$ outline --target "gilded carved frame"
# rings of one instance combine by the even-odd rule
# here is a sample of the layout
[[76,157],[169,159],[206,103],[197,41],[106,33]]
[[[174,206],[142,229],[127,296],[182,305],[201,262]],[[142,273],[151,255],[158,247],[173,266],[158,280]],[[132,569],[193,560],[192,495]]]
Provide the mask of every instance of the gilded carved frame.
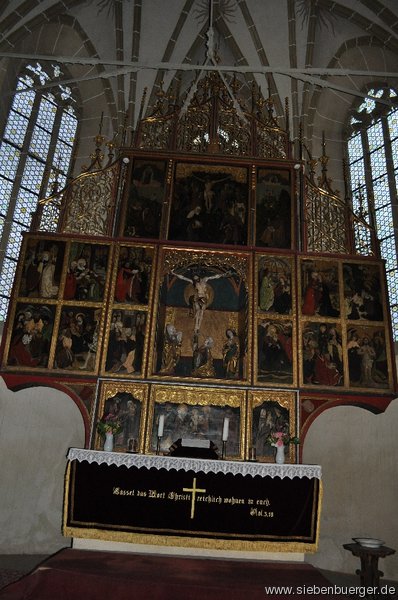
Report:
[[143,453],[145,444],[145,430],[147,415],[149,391],[149,385],[136,382],[133,383],[110,381],[101,381],[99,389],[99,393],[97,415],[93,432],[93,444],[95,449],[102,450],[104,441],[99,434],[96,427],[98,422],[103,416],[113,399],[117,401],[113,404],[118,406],[119,416],[122,423],[122,431],[114,436],[114,452],[126,452],[131,451]]
[[[237,384],[250,381],[251,373],[251,338],[250,331],[251,301],[250,292],[252,279],[250,255],[246,252],[213,251],[197,249],[181,249],[166,246],[160,250],[154,298],[154,309],[151,336],[153,350],[149,358],[148,373],[153,379],[177,379],[198,381],[216,381],[221,383],[230,380]],[[196,313],[194,280],[197,276],[202,281],[206,280],[206,300],[198,304],[200,310]],[[236,346],[235,372],[228,366],[225,357],[225,350],[230,339]],[[203,369],[194,367],[195,353],[208,356],[213,366],[200,365]],[[171,300],[169,305],[164,299],[165,295],[175,285],[175,300]],[[232,294],[231,289],[235,294],[236,307],[230,308],[224,301],[229,302]],[[167,350],[174,352],[174,363],[167,369],[168,358]],[[212,342],[211,351],[207,351],[206,343],[210,337]],[[201,311],[200,326],[197,329],[197,314]],[[217,292],[221,290],[222,299],[217,299]],[[229,296],[221,285],[228,286]],[[212,309],[218,300],[218,309]]]

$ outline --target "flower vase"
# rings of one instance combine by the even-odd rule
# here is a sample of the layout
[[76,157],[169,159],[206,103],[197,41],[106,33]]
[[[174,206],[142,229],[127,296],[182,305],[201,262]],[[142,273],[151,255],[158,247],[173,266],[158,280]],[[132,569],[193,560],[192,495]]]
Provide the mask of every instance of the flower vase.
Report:
[[114,440],[114,436],[112,432],[108,432],[105,434],[104,451],[111,452],[113,451]]
[[277,464],[284,464],[285,462],[285,446],[283,445],[276,445],[275,462]]

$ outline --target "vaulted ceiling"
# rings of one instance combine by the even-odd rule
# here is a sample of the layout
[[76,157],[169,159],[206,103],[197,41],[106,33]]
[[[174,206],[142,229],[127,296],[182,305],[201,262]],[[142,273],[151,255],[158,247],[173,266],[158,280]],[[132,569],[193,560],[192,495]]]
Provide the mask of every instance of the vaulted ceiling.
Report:
[[[139,115],[150,112],[162,81],[165,91],[185,93],[194,78],[210,69],[218,69],[226,79],[232,71],[238,72],[242,84],[241,93],[249,95],[253,81],[274,99],[277,114],[284,125],[285,97],[289,100],[290,127],[296,139],[301,124],[309,146],[319,153],[322,132],[326,133],[329,155],[340,161],[342,143],[352,107],[364,97],[370,85],[398,84],[398,6],[395,0],[48,0],[2,0],[0,8],[0,78],[3,90],[0,117],[9,109],[10,95],[5,91],[14,89],[16,73],[23,62],[35,60],[57,61],[63,65],[60,79],[73,89],[79,99],[83,138],[91,139],[103,111],[106,134],[111,135],[126,122],[133,130]],[[145,87],[147,91],[143,107],[141,101]]]

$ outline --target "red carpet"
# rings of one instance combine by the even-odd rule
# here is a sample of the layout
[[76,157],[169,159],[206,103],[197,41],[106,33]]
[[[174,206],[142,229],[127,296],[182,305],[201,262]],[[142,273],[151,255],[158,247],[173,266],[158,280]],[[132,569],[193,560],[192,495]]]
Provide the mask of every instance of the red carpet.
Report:
[[[319,588],[328,587],[330,596],[332,585],[311,565],[294,563],[256,562],[165,557],[161,556],[65,549],[43,563],[29,575],[0,591],[0,600],[205,600],[263,600],[267,598],[284,599],[299,594],[303,598],[319,599],[327,594]],[[264,586],[292,586],[291,592],[279,590],[267,593]]]

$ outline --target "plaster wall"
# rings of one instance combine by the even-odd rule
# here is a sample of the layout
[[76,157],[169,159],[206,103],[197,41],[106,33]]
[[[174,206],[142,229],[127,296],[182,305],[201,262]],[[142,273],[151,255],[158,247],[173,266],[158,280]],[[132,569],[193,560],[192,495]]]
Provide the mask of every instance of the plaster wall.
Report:
[[[398,550],[398,523],[396,516],[398,493],[398,438],[396,434],[398,419],[398,400],[394,400],[384,414],[375,415],[365,410],[349,406],[341,406],[327,410],[315,420],[307,434],[303,450],[303,463],[321,464],[323,476],[323,507],[321,521],[319,551],[307,557],[307,562],[319,568],[353,574],[359,567],[359,560],[341,546],[351,542],[353,537],[370,537],[385,540],[385,545]],[[379,566],[387,579],[398,581],[398,554],[380,560]]]
[[15,393],[8,390],[0,377],[0,454],[2,458],[0,465],[0,529],[2,533],[0,541],[0,554],[50,554],[70,545],[71,540],[62,536],[61,529],[62,521],[63,487],[66,465],[66,454],[69,447],[84,447],[84,430],[82,417],[77,407],[70,398],[58,390],[40,387],[32,388]]

